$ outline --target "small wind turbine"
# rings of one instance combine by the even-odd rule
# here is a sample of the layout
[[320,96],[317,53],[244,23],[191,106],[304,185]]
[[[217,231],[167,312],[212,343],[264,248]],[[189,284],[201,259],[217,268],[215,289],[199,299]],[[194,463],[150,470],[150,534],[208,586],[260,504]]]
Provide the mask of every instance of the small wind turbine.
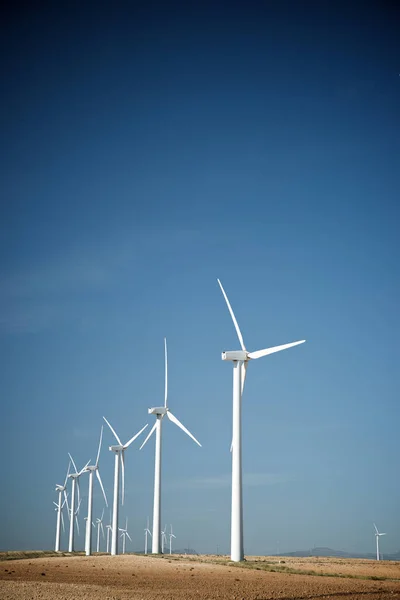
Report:
[[166,531],[167,525],[165,525],[164,530],[161,531],[161,552],[164,553],[165,543],[166,545],[167,540],[166,535]]
[[149,516],[147,519],[147,525],[144,531],[145,531],[145,553],[147,556],[148,552],[148,535],[152,536],[152,535],[149,529]]
[[[65,504],[61,501],[63,492],[66,499],[66,487],[68,479],[70,468],[70,463],[69,461],[66,477],[63,485],[59,484],[56,485],[55,491],[57,491],[59,495],[58,498],[58,504],[55,505],[58,507],[56,529],[55,551],[58,552],[60,551],[60,528],[61,520],[63,520],[62,511],[62,506]],[[64,530],[64,524],[63,526],[63,532]]]
[[[90,462],[90,459],[82,469],[78,472],[76,465],[71,455],[68,453],[73,466],[75,470],[75,473],[69,473],[68,477],[72,479],[71,500],[71,504],[70,513],[71,515],[70,522],[69,541],[68,552],[73,552],[74,548],[74,527],[75,505],[75,487],[77,484],[78,500],[78,510],[79,512],[80,501],[79,477],[84,473],[86,468]],[[78,526],[78,535],[79,533],[79,524]]]
[[377,558],[378,562],[380,560],[379,547],[379,537],[387,534],[385,533],[380,533],[377,528],[374,522],[375,534],[376,540],[376,544]]
[[109,548],[110,532],[112,531],[111,520],[111,509],[110,512],[110,520],[108,525],[106,525],[107,533],[107,540],[106,545],[107,549],[107,553],[109,553]]
[[109,450],[115,453],[114,485],[113,508],[111,553],[111,555],[118,555],[118,519],[119,497],[119,466],[121,461],[122,471],[122,506],[124,503],[124,483],[125,477],[124,454],[125,451],[130,445],[144,430],[149,425],[147,424],[125,444],[123,444],[110,424],[105,417],[103,417],[116,439],[119,445],[110,446]]
[[241,351],[230,351],[222,353],[222,360],[233,361],[233,428],[232,451],[232,494],[231,517],[231,560],[236,562],[244,560],[243,539],[243,512],[242,489],[242,467],[241,430],[241,403],[248,361],[251,359],[255,359],[304,343],[304,340],[265,349],[253,352],[248,352],[245,347],[242,335],[227,296],[219,279],[218,283],[225,299],[237,333],[241,347]]
[[100,530],[101,528],[103,538],[104,540],[103,516],[104,518],[104,507],[102,513],[100,520],[99,518],[96,518],[97,528],[97,553],[99,553],[100,545]]
[[198,441],[171,412],[167,405],[168,393],[168,375],[167,352],[167,343],[164,337],[165,355],[165,401],[163,407],[157,407],[148,409],[148,413],[156,415],[156,421],[140,448],[141,450],[156,429],[155,467],[154,490],[153,522],[152,543],[152,554],[160,554],[160,539],[161,505],[161,432],[162,420],[166,414],[167,418],[179,427],[201,447],[201,445]]
[[176,536],[173,533],[172,528],[172,524],[171,526],[170,525],[171,529],[169,536],[170,556],[172,553],[172,538],[175,538],[176,540]]
[[85,547],[85,552],[87,556],[91,555],[92,537],[92,529],[90,525],[92,521],[93,503],[93,476],[95,472],[101,488],[105,502],[106,506],[108,507],[107,499],[102,482],[98,466],[101,447],[103,431],[103,425],[101,429],[100,437],[97,455],[95,465],[91,465],[87,466],[85,470],[89,473],[88,503],[88,518],[86,522]]
[[123,548],[122,553],[125,554],[126,536],[132,543],[132,540],[127,530],[128,520],[127,516],[126,519],[126,524],[125,528],[119,528],[119,531],[121,531],[121,537],[123,540]]

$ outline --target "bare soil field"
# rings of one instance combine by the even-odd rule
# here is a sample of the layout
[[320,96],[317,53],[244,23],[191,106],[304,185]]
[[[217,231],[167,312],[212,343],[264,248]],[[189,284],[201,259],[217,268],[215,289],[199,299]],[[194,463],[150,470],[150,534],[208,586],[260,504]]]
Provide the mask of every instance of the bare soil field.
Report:
[[400,563],[396,562],[318,558],[298,558],[248,557],[243,566],[234,565],[226,557],[208,556],[191,557],[178,555],[159,557],[132,555],[128,554],[121,556],[97,555],[90,557],[80,555],[50,556],[45,553],[3,553],[0,557],[0,600],[73,600],[160,600],[199,600],[212,599],[247,600],[329,598],[339,600],[351,598],[355,600],[400,599]]

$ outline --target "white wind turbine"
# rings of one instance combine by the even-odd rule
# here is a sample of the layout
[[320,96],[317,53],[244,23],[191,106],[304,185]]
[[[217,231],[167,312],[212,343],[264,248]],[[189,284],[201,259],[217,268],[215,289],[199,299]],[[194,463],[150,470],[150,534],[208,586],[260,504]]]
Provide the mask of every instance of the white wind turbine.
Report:
[[149,425],[147,424],[125,444],[123,444],[110,424],[105,417],[103,417],[116,439],[119,445],[110,446],[109,450],[115,453],[114,485],[113,508],[112,530],[111,555],[118,555],[118,520],[119,498],[119,466],[121,461],[122,471],[122,506],[124,503],[124,483],[125,477],[124,454],[125,451],[129,446],[144,430]]
[[[79,478],[84,472],[90,461],[78,472],[76,465],[71,455],[68,453],[73,466],[75,470],[75,473],[69,473],[68,477],[72,479],[71,500],[70,515],[70,522],[69,541],[68,552],[73,552],[74,548],[74,523],[75,521],[74,516],[76,516],[75,511],[75,488],[77,485],[78,497],[78,507],[77,512],[79,512],[80,502]],[[77,522],[78,533],[79,535],[79,525]],[[78,521],[76,517],[76,522]]]
[[100,475],[98,466],[102,440],[103,431],[103,427],[102,425],[97,455],[95,465],[91,465],[87,466],[85,470],[89,473],[88,503],[88,517],[86,523],[85,546],[85,552],[87,556],[91,555],[92,539],[92,527],[91,527],[93,507],[93,477],[94,473],[95,473],[101,487],[105,502],[106,506],[108,507],[107,499],[102,482]]
[[147,556],[148,552],[148,535],[152,536],[152,535],[149,529],[149,516],[147,519],[147,525],[144,531],[145,531],[145,553]]
[[67,511],[69,511],[67,496],[66,496],[63,502],[61,507],[61,511],[59,511],[59,504],[53,501],[53,502],[55,509],[53,509],[61,515],[61,519],[62,531],[65,532],[64,518],[63,515],[62,510],[65,504],[67,504]]
[[380,560],[379,547],[379,537],[382,536],[386,535],[386,533],[380,533],[377,528],[374,522],[375,534],[376,540],[376,544],[377,558],[378,562]]
[[166,414],[167,418],[179,427],[201,447],[201,445],[197,440],[170,411],[167,405],[168,393],[168,375],[167,352],[167,344],[164,337],[165,355],[165,401],[163,407],[157,407],[148,409],[148,413],[156,415],[156,421],[140,448],[141,450],[156,429],[155,467],[154,492],[153,521],[152,544],[152,554],[160,554],[160,530],[161,508],[161,432],[162,420]]
[[164,553],[164,549],[167,541],[166,535],[166,531],[167,525],[165,525],[164,530],[161,530],[161,552]]
[[226,302],[236,330],[241,347],[241,351],[230,351],[222,353],[222,360],[233,361],[233,427],[232,450],[232,495],[231,518],[231,561],[238,561],[244,560],[243,539],[243,513],[242,490],[242,467],[241,430],[241,403],[248,361],[251,359],[255,359],[304,343],[304,340],[265,349],[253,352],[248,352],[245,347],[242,335],[227,296],[219,279],[218,282]]
[[[63,522],[62,509],[64,502],[61,501],[63,492],[66,500],[66,487],[68,479],[70,468],[70,463],[69,461],[66,477],[63,485],[59,484],[56,485],[55,491],[57,491],[59,495],[58,498],[58,504],[55,505],[58,507],[56,529],[55,552],[60,552],[60,531],[61,519]],[[64,523],[63,525],[63,532],[64,530]]]
[[112,531],[111,518],[111,509],[110,512],[110,519],[109,524],[106,525],[107,532],[106,541],[106,548],[107,548],[106,552],[109,553],[109,548],[110,532]]
[[172,529],[172,525],[169,527],[171,528],[169,536],[169,542],[170,552],[170,556],[172,553],[172,538],[175,538],[176,540],[176,536],[173,533]]
[[127,530],[128,520],[127,516],[126,519],[126,524],[125,528],[119,528],[119,531],[121,531],[121,537],[123,540],[123,548],[122,553],[125,554],[126,536],[132,543],[132,540]]
[[104,507],[102,513],[100,520],[99,518],[96,518],[97,530],[97,553],[99,553],[100,545],[100,530],[101,528],[103,538],[104,540],[103,516],[104,518]]

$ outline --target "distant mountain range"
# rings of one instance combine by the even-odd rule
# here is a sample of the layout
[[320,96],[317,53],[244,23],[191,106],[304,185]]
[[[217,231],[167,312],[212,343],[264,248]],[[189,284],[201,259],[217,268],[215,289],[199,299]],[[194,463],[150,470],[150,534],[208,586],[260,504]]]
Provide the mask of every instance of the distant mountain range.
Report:
[[[299,550],[294,552],[280,553],[279,556],[296,557],[308,557],[312,556],[317,557],[328,557],[351,558],[359,558],[372,560],[376,559],[376,553],[370,553],[366,554],[358,553],[351,553],[335,550],[325,547],[317,547],[309,550]],[[400,561],[400,550],[395,553],[389,554],[383,552],[383,559],[386,560]]]

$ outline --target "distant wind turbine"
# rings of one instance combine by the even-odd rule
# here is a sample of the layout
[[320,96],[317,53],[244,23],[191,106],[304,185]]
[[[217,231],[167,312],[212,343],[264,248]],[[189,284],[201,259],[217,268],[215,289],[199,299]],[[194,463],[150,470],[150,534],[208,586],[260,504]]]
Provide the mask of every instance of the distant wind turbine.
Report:
[[242,484],[241,413],[241,403],[247,367],[249,359],[256,359],[306,342],[303,340],[252,352],[246,350],[241,332],[225,291],[219,279],[218,283],[224,297],[238,336],[241,347],[241,351],[230,351],[222,353],[222,360],[233,362],[233,428],[232,451],[232,493],[231,516],[231,560],[236,562],[244,560],[243,537],[243,511]]
[[167,525],[165,525],[164,530],[161,530],[161,552],[164,553],[164,549],[167,542],[167,538],[166,533]]
[[152,536],[152,535],[149,529],[149,517],[147,517],[147,525],[144,531],[145,531],[145,553],[147,556],[148,552],[148,535]]
[[155,467],[154,490],[153,521],[152,544],[152,554],[160,554],[161,493],[161,433],[162,421],[165,415],[171,421],[180,428],[201,447],[201,445],[198,441],[171,412],[167,405],[168,395],[168,373],[167,350],[167,343],[164,337],[165,363],[165,401],[163,407],[157,407],[148,409],[148,413],[156,415],[156,421],[140,448],[141,450],[155,430],[156,432]]
[[111,509],[110,512],[110,517],[109,524],[106,525],[107,533],[106,540],[107,538],[106,545],[106,552],[109,553],[109,548],[110,532],[112,531],[111,518]]
[[148,425],[148,423],[125,444],[122,443],[115,431],[105,417],[102,417],[107,424],[118,442],[118,445],[110,446],[109,450],[115,453],[114,485],[113,508],[111,553],[111,555],[118,555],[118,520],[119,498],[119,468],[120,462],[122,467],[122,506],[124,502],[125,472],[124,457],[124,452],[137,437],[145,430]]
[[89,473],[88,502],[88,518],[86,522],[85,547],[85,552],[87,556],[91,555],[92,539],[92,527],[91,527],[93,507],[93,476],[95,472],[100,485],[104,498],[106,506],[108,507],[108,503],[104,488],[102,482],[98,466],[102,440],[103,430],[103,425],[101,429],[100,437],[97,455],[95,465],[91,465],[87,466],[85,470]]
[[[57,484],[55,489],[58,493],[58,504],[55,505],[58,506],[57,517],[56,530],[55,551],[58,552],[60,551],[60,530],[61,518],[63,521],[62,512],[62,507],[64,503],[62,501],[62,495],[64,494],[66,500],[66,489],[70,468],[70,463],[69,461],[66,477],[63,485]],[[64,525],[63,528],[64,531]]]
[[[68,549],[69,553],[74,551],[74,528],[75,518],[74,520],[75,512],[75,486],[77,486],[78,498],[78,507],[77,511],[79,511],[81,501],[80,497],[79,478],[84,472],[90,461],[78,472],[76,465],[71,455],[68,453],[73,466],[75,470],[75,473],[69,473],[68,477],[72,479],[71,499],[70,516],[71,514],[70,520],[69,543]],[[78,535],[79,533],[79,523],[78,526]],[[76,522],[78,521],[76,517]]]
[[127,530],[128,523],[128,519],[126,516],[126,524],[125,528],[119,528],[119,531],[121,531],[121,537],[123,540],[123,548],[122,553],[125,554],[126,538],[127,537],[132,543],[132,540]]
[[172,538],[175,538],[176,540],[176,536],[173,533],[172,528],[172,524],[170,527],[169,542],[170,556],[172,553]]
[[376,540],[376,544],[377,558],[378,562],[380,560],[379,547],[379,537],[382,536],[386,535],[386,533],[380,533],[377,528],[377,527],[374,522],[375,534]]
[[100,549],[100,530],[101,528],[103,538],[104,540],[103,516],[104,518],[104,507],[102,513],[100,520],[99,518],[96,518],[97,530],[97,553],[99,553]]

